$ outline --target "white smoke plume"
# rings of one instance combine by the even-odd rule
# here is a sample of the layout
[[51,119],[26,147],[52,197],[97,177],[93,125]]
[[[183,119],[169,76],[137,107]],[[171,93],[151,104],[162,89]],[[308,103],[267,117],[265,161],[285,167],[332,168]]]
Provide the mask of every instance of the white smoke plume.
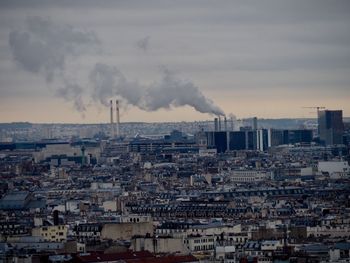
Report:
[[229,119],[230,119],[234,121],[238,120],[237,119],[236,115],[232,113],[231,113],[228,115]]
[[[190,81],[181,79],[166,69],[162,69],[160,80],[148,85],[143,85],[136,81],[129,81],[122,72],[115,67],[100,63],[95,64],[93,70],[88,74],[92,89],[82,88],[86,86],[79,83],[74,73],[76,69],[71,67],[68,61],[79,61],[75,59],[87,52],[97,52],[100,42],[93,32],[77,29],[67,24],[56,24],[48,18],[34,17],[28,17],[24,29],[10,31],[9,42],[13,58],[18,65],[25,70],[43,76],[53,89],[55,95],[73,103],[74,108],[81,113],[87,109],[83,99],[89,99],[93,102],[108,106],[109,99],[114,96],[120,96],[128,105],[132,105],[146,111],[155,111],[159,109],[168,109],[187,105],[192,107],[199,112],[217,115],[224,115],[223,111],[210,100],[204,96],[198,88]],[[136,43],[138,48],[144,51],[149,50],[149,35]]]
[[195,85],[191,82],[180,79],[168,70],[163,69],[160,81],[154,83],[150,85],[142,85],[135,81],[134,82],[128,81],[126,77],[116,67],[98,63],[94,68],[90,74],[90,81],[93,85],[92,98],[102,104],[108,106],[109,98],[113,96],[119,96],[124,99],[127,103],[146,111],[155,111],[159,109],[169,109],[173,106],[176,107],[188,105],[192,107],[199,112],[217,115],[224,115],[224,112],[209,99],[205,97]]
[[67,56],[76,56],[80,54],[84,48],[93,46],[99,43],[94,33],[85,31],[78,30],[69,25],[57,25],[47,18],[46,19],[39,17],[27,17],[26,26],[24,30],[15,30],[10,32],[9,37],[9,42],[14,60],[23,68],[28,71],[43,74],[48,82],[53,81],[54,75],[64,72],[65,62]]
[[54,94],[67,100],[72,102],[77,111],[82,112],[86,110],[83,100],[83,96],[84,90],[77,84],[73,84],[67,80],[67,71],[65,67],[67,58],[77,57],[85,52],[83,51],[95,50],[100,43],[94,33],[77,29],[69,25],[54,24],[49,18],[33,17],[26,18],[26,24],[24,29],[11,31],[9,35],[9,44],[12,52],[13,58],[18,65],[25,70],[34,73],[41,74],[52,87],[59,86],[60,88],[56,89]]
[[86,107],[83,98],[84,91],[82,87],[75,83],[74,84],[72,83],[66,82],[65,86],[56,90],[56,95],[63,98],[67,101],[73,101],[73,105],[75,109],[79,112],[84,112],[86,111]]

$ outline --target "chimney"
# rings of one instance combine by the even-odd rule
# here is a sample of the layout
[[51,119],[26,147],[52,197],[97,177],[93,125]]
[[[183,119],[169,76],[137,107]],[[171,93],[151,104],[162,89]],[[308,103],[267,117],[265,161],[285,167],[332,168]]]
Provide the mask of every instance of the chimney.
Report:
[[111,137],[114,138],[115,136],[115,132],[113,120],[113,103],[111,99],[110,101],[110,116],[111,132]]
[[228,130],[227,121],[226,115],[224,118],[224,131],[227,131]]
[[119,105],[119,100],[116,100],[116,136],[119,137],[120,137],[120,120]]
[[218,123],[218,118],[214,118],[214,131],[218,131],[218,126],[219,128]]
[[257,130],[258,128],[258,122],[257,117],[254,117],[253,120],[253,130]]
[[235,128],[234,125],[234,121],[232,116],[231,119],[231,129],[233,132]]
[[219,116],[219,131],[223,130],[222,129],[221,122],[221,116]]

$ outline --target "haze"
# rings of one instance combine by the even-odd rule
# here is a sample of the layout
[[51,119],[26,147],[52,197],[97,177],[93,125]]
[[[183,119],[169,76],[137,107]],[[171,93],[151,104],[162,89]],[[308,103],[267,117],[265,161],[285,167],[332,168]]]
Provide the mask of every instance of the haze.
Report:
[[86,0],[64,1],[11,1],[0,1],[0,122],[26,121],[37,122],[65,122],[86,123],[105,122],[109,120],[108,99],[120,98],[122,105],[122,121],[185,121],[210,119],[215,114],[235,114],[238,118],[256,116],[260,118],[302,117],[315,117],[315,113],[303,106],[324,106],[330,109],[342,109],[345,116],[350,116],[350,2],[346,0],[325,1],[321,0],[265,1],[190,1],[96,1]]

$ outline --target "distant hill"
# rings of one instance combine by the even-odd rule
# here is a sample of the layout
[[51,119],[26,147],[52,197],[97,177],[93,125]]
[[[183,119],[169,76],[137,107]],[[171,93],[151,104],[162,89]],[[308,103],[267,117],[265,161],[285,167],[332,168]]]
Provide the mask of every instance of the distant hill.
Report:
[[16,129],[23,129],[30,128],[34,125],[32,123],[26,122],[13,122],[11,123],[0,123],[0,129],[9,129],[7,128]]

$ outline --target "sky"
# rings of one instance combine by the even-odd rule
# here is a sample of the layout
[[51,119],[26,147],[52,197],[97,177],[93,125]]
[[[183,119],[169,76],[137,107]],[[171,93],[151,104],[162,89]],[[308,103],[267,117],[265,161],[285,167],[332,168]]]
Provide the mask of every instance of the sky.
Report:
[[308,118],[316,116],[316,109],[303,107],[321,106],[331,109],[343,109],[343,116],[350,116],[350,1],[346,0],[228,0],[138,0],[60,0],[1,0],[0,5],[0,122],[26,121],[44,123],[97,123],[109,121],[109,101],[119,99],[121,107],[121,121],[135,121],[156,122],[205,120],[212,119],[215,115],[232,114],[239,118],[256,116],[260,118]]

